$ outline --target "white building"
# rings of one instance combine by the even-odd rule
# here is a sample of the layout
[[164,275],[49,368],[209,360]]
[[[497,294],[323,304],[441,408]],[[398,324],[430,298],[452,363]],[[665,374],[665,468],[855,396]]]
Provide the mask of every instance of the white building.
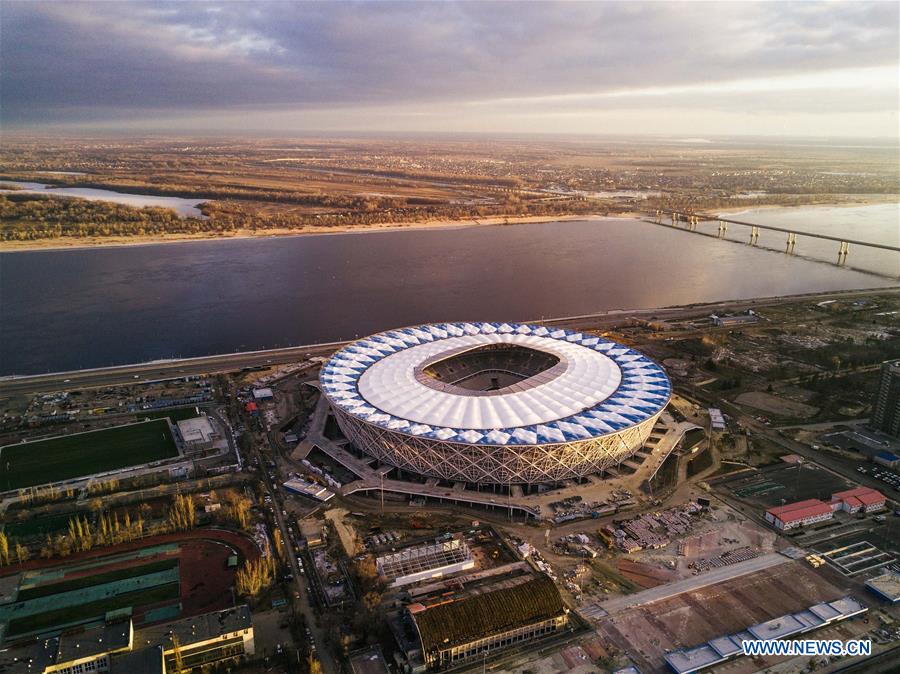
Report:
[[177,427],[180,435],[185,445],[189,449],[207,449],[211,447],[215,441],[219,438],[219,434],[214,429],[209,419],[205,414],[201,416],[177,422]]

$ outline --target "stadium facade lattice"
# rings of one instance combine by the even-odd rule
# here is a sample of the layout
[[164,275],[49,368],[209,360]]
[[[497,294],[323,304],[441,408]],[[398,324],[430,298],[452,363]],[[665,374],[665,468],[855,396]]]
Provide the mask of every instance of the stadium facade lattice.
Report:
[[551,483],[597,473],[620,464],[642,447],[671,395],[671,382],[658,364],[631,348],[586,333],[529,324],[475,322],[432,324],[387,331],[350,344],[333,355],[320,372],[320,383],[343,433],[360,450],[383,462],[411,473],[448,480],[482,484],[528,484]]

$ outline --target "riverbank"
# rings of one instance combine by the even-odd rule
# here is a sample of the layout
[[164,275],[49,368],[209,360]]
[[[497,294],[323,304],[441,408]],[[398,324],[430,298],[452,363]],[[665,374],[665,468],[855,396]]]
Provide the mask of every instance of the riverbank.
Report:
[[730,207],[714,208],[709,210],[720,216],[734,216],[739,214],[766,210],[781,209],[828,208],[843,208],[900,203],[900,194],[866,194],[864,195],[834,195],[840,196],[842,200],[817,202],[801,204],[773,204],[745,205]]
[[381,223],[327,227],[308,226],[299,228],[254,230],[242,229],[220,234],[213,232],[165,234],[161,235],[93,237],[62,237],[21,241],[0,241],[0,252],[17,252],[55,250],[73,250],[115,246],[134,246],[203,241],[213,241],[318,235],[357,234],[377,232],[423,230],[441,230],[489,226],[568,221],[593,221],[611,217],[635,217],[635,214],[620,214],[616,216],[595,215],[497,216],[459,220],[436,220],[421,222],[397,223]]

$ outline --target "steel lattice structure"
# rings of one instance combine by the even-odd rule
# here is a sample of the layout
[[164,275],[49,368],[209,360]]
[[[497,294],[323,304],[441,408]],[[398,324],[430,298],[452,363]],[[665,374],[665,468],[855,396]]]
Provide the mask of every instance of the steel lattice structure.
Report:
[[[324,367],[319,379],[342,431],[357,447],[382,462],[415,474],[471,483],[534,484],[581,477],[616,466],[640,449],[672,394],[669,380],[657,364],[630,348],[589,335],[540,326],[500,323],[458,323],[420,326],[391,331],[360,340],[336,353]],[[470,391],[446,382],[433,383],[422,372],[424,366],[499,345],[509,345],[553,355],[558,364],[498,390]]]

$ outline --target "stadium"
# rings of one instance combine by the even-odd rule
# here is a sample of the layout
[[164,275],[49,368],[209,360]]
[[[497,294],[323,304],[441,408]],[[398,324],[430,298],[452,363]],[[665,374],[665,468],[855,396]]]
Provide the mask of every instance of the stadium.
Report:
[[357,449],[407,473],[455,482],[479,484],[532,485],[580,478],[617,466],[641,448],[670,397],[671,383],[661,367],[637,351],[592,335],[550,327],[511,323],[440,323],[387,331],[355,342],[336,352],[321,370],[320,383],[342,432]]

